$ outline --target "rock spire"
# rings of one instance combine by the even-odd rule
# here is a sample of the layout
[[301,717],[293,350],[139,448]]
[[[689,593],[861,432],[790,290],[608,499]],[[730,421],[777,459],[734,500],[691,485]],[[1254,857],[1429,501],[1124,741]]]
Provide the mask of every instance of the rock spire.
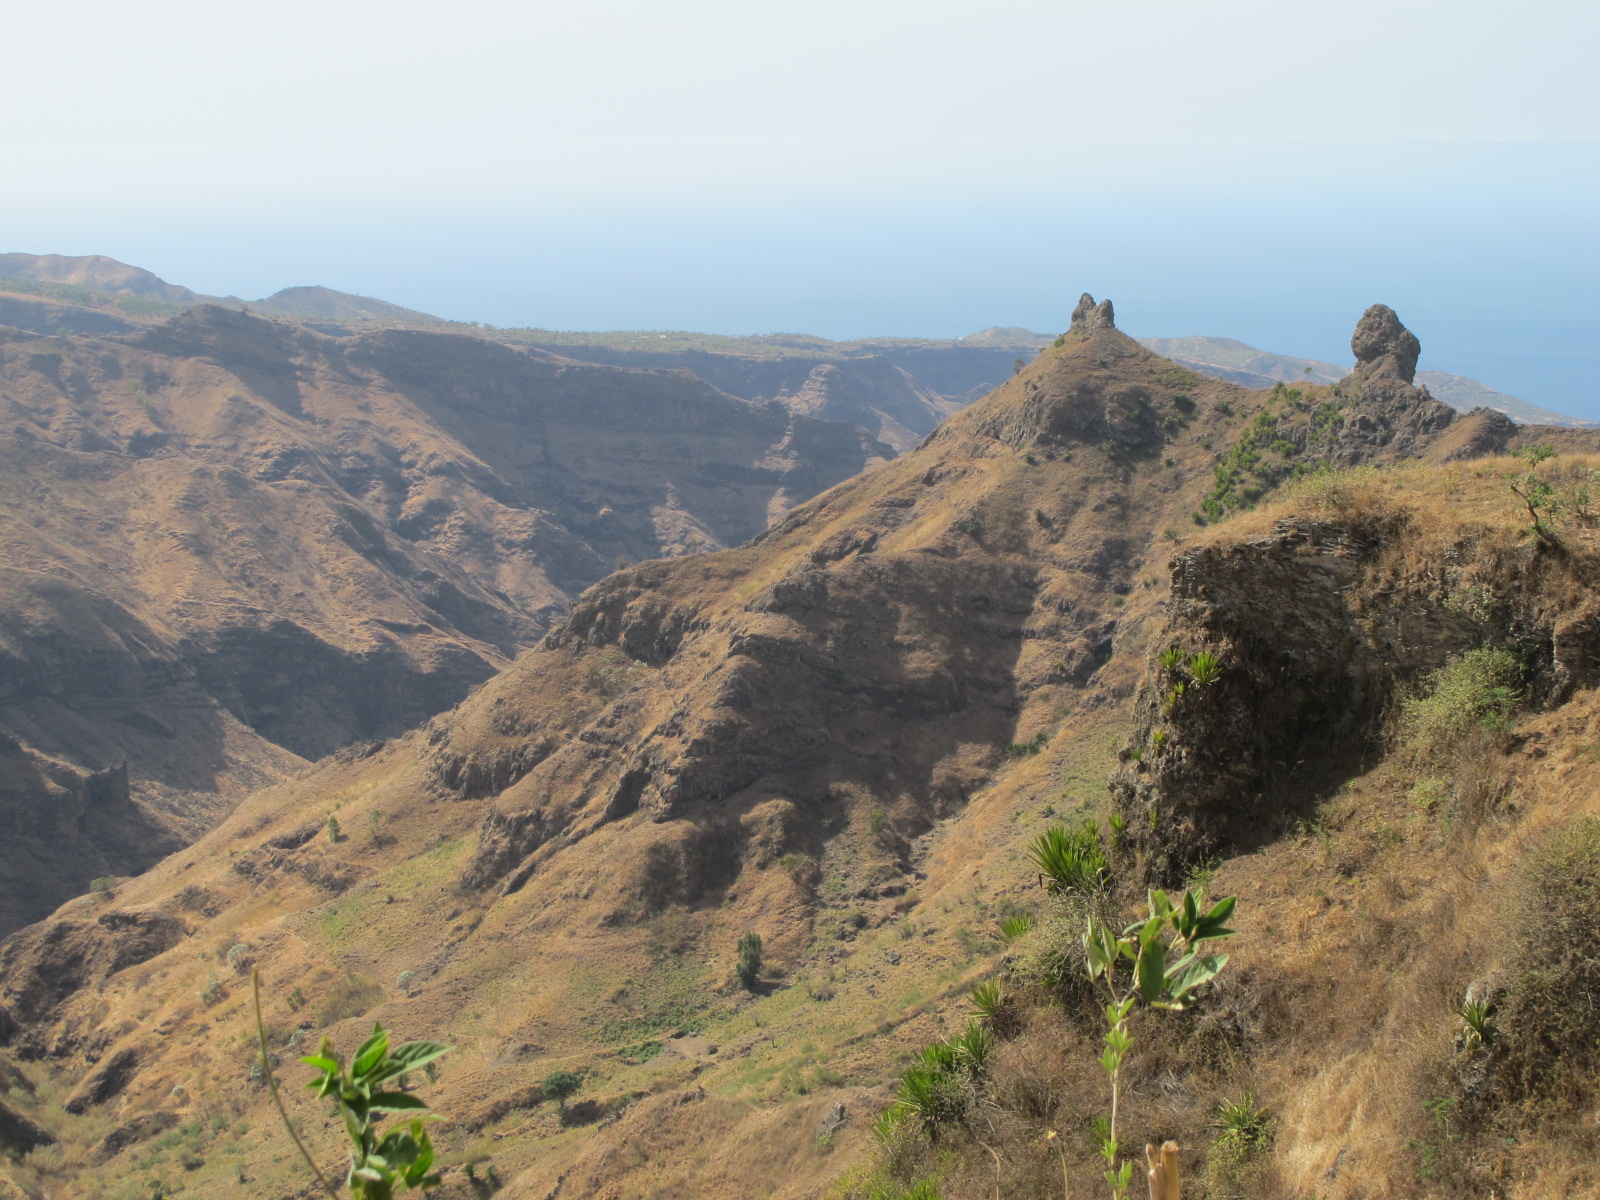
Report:
[[1359,320],[1351,340],[1351,347],[1357,359],[1356,370],[1367,378],[1395,378],[1409,384],[1413,382],[1421,343],[1401,322],[1393,310],[1380,303],[1368,308]]
[[1090,294],[1084,293],[1074,309],[1071,318],[1070,330],[1089,332],[1098,330],[1115,328],[1113,306],[1110,299],[1103,300],[1098,305]]

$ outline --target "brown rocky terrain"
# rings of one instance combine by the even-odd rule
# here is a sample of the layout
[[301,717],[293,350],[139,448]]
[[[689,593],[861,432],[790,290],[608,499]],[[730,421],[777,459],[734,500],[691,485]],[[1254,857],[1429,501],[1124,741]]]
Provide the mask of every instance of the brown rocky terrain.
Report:
[[626,333],[556,333],[544,330],[498,329],[445,320],[380,300],[320,287],[290,287],[256,301],[201,296],[141,269],[101,256],[79,256],[0,254],[0,323],[36,332],[126,333],[199,303],[216,302],[301,323],[334,337],[385,329],[457,332],[602,365],[690,371],[727,394],[754,401],[780,403],[797,415],[860,425],[901,453],[914,447],[947,415],[983,395],[1011,374],[1018,358],[1031,359],[1047,338],[1023,329],[993,329],[956,340],[876,339],[840,343],[796,334],[743,338],[688,334]]
[[[101,337],[0,333],[0,728],[23,757],[7,819],[31,833],[9,844],[1,929],[42,916],[98,876],[134,874],[204,827],[245,793],[350,744],[400,733],[455,702],[541,636],[570,597],[627,560],[716,549],[746,541],[794,503],[894,453],[859,430],[728,397],[685,373],[597,367],[462,336],[393,330],[339,339],[212,305]],[[78,795],[98,771],[126,768],[131,794],[102,832],[56,837],[62,823],[27,820],[56,786]]]
[[[1517,879],[1522,840],[1586,810],[1594,660],[1583,614],[1593,550],[1581,521],[1554,548],[1524,535],[1495,453],[1531,436],[1484,415],[1462,419],[1409,384],[1415,340],[1381,307],[1362,318],[1358,377],[1334,388],[1253,392],[1172,366],[1116,331],[1110,306],[1084,299],[1067,334],[992,396],[951,418],[918,450],[824,492],[740,548],[629,567],[585,592],[539,644],[426,727],[259,791],[192,847],[23,931],[0,946],[1,1070],[15,1071],[12,1112],[58,1140],[19,1167],[19,1187],[112,1195],[180,1186],[198,1197],[304,1186],[251,1063],[247,969],[263,969],[269,1036],[290,1078],[296,1052],[326,1032],[347,1052],[375,1017],[401,1036],[439,1036],[458,1047],[421,1091],[438,1110],[449,1196],[822,1196],[855,1164],[854,1194],[900,1196],[926,1169],[946,1197],[993,1195],[995,1145],[1007,1196],[1046,1196],[1062,1179],[1042,1129],[1079,1130],[1096,1110],[1094,1007],[1073,991],[1040,999],[1027,964],[1069,948],[1021,850],[1049,821],[1106,816],[1110,775],[1131,836],[1115,860],[1130,905],[1144,878],[1205,869],[1217,890],[1242,892],[1236,980],[1168,1040],[1140,1025],[1148,1055],[1130,1076],[1129,1121],[1201,1145],[1216,1099],[1253,1084],[1278,1113],[1278,1151],[1250,1194],[1386,1195],[1458,1144],[1430,1134],[1425,1100],[1450,1083],[1451,1004],[1502,952],[1470,945],[1498,879]],[[1500,631],[1529,648],[1525,718],[1479,760],[1516,784],[1486,790],[1461,768],[1420,806],[1401,758],[1385,759],[1382,714],[1454,653]],[[883,1159],[866,1134],[912,1050],[959,1027],[967,988],[1000,969],[1021,1022],[997,1057],[976,1124],[958,1125]],[[1576,1132],[1547,1125],[1493,1177],[1504,1195],[1586,1195]],[[1169,711],[1154,651],[1170,644],[1218,650],[1223,675]],[[730,981],[735,939],[748,929],[764,937],[767,967],[753,991]],[[1283,486],[1291,462],[1338,464],[1270,511],[1225,517]],[[1023,907],[1041,913],[1040,927],[1002,964],[995,918]],[[338,1130],[296,1097],[314,1151],[335,1162]],[[540,1085],[558,1067],[582,1075],[579,1098],[554,1106]],[[1075,1132],[1064,1162],[1085,1195],[1098,1170]],[[1402,1043],[1394,1101],[1361,1104]],[[1330,1044],[1344,1069],[1306,1084]],[[1428,929],[1430,949],[1392,965]]]

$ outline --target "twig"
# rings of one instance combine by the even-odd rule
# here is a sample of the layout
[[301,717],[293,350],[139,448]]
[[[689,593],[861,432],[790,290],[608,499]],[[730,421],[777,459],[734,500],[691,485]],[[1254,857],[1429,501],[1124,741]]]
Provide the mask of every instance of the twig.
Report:
[[331,1200],[341,1200],[338,1192],[330,1185],[297,1133],[286,1111],[273,1073],[265,1030],[261,1013],[259,968],[253,968],[252,973],[254,1011],[263,1071],[272,1097],[284,1125],[300,1154]]

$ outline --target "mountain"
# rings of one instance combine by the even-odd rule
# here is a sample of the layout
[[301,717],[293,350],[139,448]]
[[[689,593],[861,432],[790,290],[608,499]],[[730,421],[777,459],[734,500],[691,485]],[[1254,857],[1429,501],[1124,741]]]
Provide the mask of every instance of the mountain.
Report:
[[400,324],[442,325],[447,323],[435,317],[380,300],[337,291],[322,286],[303,286],[283,289],[264,299],[253,302],[250,306],[253,311],[274,315],[315,318],[320,320],[342,322],[353,321],[364,322],[381,321]]
[[1030,360],[1050,338],[1018,330],[993,330],[957,340],[880,339],[840,342],[800,335],[736,338],[644,332],[604,334],[501,330],[494,335],[587,361],[616,365],[672,367],[690,370],[728,393],[759,402],[773,401],[802,414],[861,425],[901,452],[914,448],[946,417],[987,392],[1015,372],[1017,359]]
[[[728,397],[686,373],[599,367],[456,335],[394,330],[340,339],[209,304],[106,338],[0,332],[0,563],[0,736],[22,772],[6,817],[29,836],[7,841],[0,929],[39,918],[99,876],[133,874],[202,830],[243,795],[342,748],[402,732],[457,701],[543,634],[571,597],[627,560],[697,552],[745,542],[798,502],[894,453],[859,430]],[[82,809],[71,834],[34,818],[69,792]],[[72,848],[101,838],[94,854]]]
[[[1254,1088],[1279,1119],[1267,1186],[1368,1196],[1440,1157],[1506,1151],[1500,1119],[1536,1148],[1505,1168],[1530,1182],[1585,1177],[1582,1128],[1516,1124],[1553,1093],[1537,1057],[1492,1077],[1450,1049],[1462,992],[1506,959],[1478,930],[1504,898],[1582,875],[1526,876],[1528,837],[1590,810],[1596,650],[1586,586],[1596,558],[1578,514],[1558,551],[1527,535],[1502,473],[1461,464],[1534,438],[1490,411],[1463,417],[1413,385],[1417,340],[1379,305],[1357,325],[1357,372],[1338,384],[1251,391],[1163,360],[1116,330],[1110,303],[1083,298],[1066,333],[987,398],[948,419],[920,448],[821,493],[739,548],[629,566],[585,591],[542,640],[450,711],[368,753],[341,755],[255,794],[196,844],[0,943],[0,1024],[14,1144],[58,1146],[28,1155],[19,1187],[181,1186],[193,1195],[288,1194],[307,1185],[251,1062],[250,968],[263,972],[266,1032],[285,1079],[304,1076],[295,1057],[324,1034],[348,1054],[372,1024],[457,1047],[416,1089],[448,1120],[434,1128],[450,1198],[497,1188],[507,1197],[898,1195],[935,1174],[944,1196],[1051,1195],[1066,1174],[1087,1195],[1101,1168],[1084,1138],[1041,1141],[1040,1128],[1082,1130],[1102,1108],[1100,1004],[1080,978],[1082,910],[1044,893],[1024,848],[1052,822],[1119,817],[1104,905],[1119,918],[1143,903],[1144,883],[1203,879],[1239,903],[1236,964],[1190,1015],[1141,1014],[1124,1080],[1128,1142],[1168,1131],[1199,1147],[1217,1103]],[[1481,639],[1522,647],[1528,680],[1483,692],[1498,713],[1528,697],[1504,739],[1458,767],[1388,752],[1381,718]],[[1002,980],[1005,1021],[948,1106],[872,1125],[921,1047],[959,1030],[974,982]],[[314,1155],[333,1164],[342,1134],[298,1088],[284,1089]],[[1488,1123],[1442,1141],[1422,1102],[1474,1087],[1463,1105]],[[759,932],[767,962],[751,990],[731,979],[736,942]],[[1221,673],[1174,696],[1172,674],[1211,648]],[[1038,921],[1003,958],[996,919],[1022,911]],[[1597,439],[1565,431],[1562,451],[1585,477]],[[578,1097],[552,1104],[543,1084],[558,1069],[580,1076]],[[1361,469],[1282,490],[1300,463]],[[1518,941],[1530,969],[1571,960],[1552,954]],[[1523,1004],[1514,971],[1493,994]],[[1506,1024],[1506,1054],[1536,1045]]]
[[105,292],[124,294],[169,304],[188,304],[199,298],[189,289],[168,283],[146,270],[100,255],[85,256],[37,255],[22,253],[0,253],[0,279],[23,279],[38,282],[70,285]]
[[[1347,370],[1334,364],[1265,352],[1233,339],[1212,337],[1141,338],[1141,344],[1192,369],[1250,387],[1270,387],[1275,382],[1331,384],[1347,376]],[[1437,371],[1421,371],[1416,374],[1417,382],[1463,414],[1481,406],[1504,413],[1517,423],[1576,428],[1596,427],[1597,423],[1567,416],[1529,403],[1468,378]]]

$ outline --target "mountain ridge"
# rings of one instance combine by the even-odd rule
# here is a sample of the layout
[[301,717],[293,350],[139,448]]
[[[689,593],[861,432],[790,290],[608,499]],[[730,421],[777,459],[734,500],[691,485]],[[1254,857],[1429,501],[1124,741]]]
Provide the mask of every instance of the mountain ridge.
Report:
[[[14,1027],[6,1049],[101,1126],[23,1105],[77,1152],[90,1128],[129,1128],[128,1140],[106,1148],[107,1171],[176,1172],[173,1153],[139,1129],[179,1128],[195,1193],[226,1195],[241,1170],[275,1186],[297,1186],[290,1166],[273,1166],[271,1117],[238,1052],[252,1033],[240,963],[264,969],[270,1039],[284,1054],[325,1030],[348,1049],[371,1023],[460,1045],[426,1091],[455,1122],[436,1131],[454,1191],[471,1194],[466,1165],[493,1161],[507,1196],[614,1195],[665,1187],[704,1197],[819,1196],[838,1178],[841,1154],[871,1154],[865,1116],[886,1103],[907,1057],[948,1032],[960,996],[997,967],[998,947],[978,931],[1039,895],[1019,847],[1048,820],[1096,818],[1106,811],[1105,778],[1135,767],[1136,704],[1151,693],[1155,650],[1205,594],[1163,569],[1189,560],[1188,538],[1234,542],[1226,523],[1191,534],[1220,487],[1215,445],[1242,447],[1226,497],[1291,477],[1278,466],[1445,462],[1456,486],[1503,491],[1497,465],[1472,462],[1533,435],[1492,412],[1461,416],[1410,383],[1416,343],[1386,308],[1364,314],[1362,369],[1339,385],[1253,392],[1164,360],[1116,330],[1111,305],[1083,299],[1068,332],[983,401],[954,415],[919,449],[824,491],[736,549],[627,567],[586,590],[544,638],[456,707],[368,754],[325,760],[305,776],[259,792],[191,849],[0,944],[0,998]],[[1035,1190],[1099,1178],[1088,1150],[1036,1147],[1040,1119],[1082,1124],[1085,1082],[1075,1077],[1030,1118],[999,1129],[1014,1170],[1049,1170]],[[959,1196],[993,1194],[993,1164],[953,1132],[946,1184]],[[1266,1062],[1300,1026],[1276,1024],[1265,1001],[1251,1033],[1220,1044]],[[542,1105],[539,1082],[556,1068],[581,1074],[586,1107],[567,1118]],[[1173,1046],[1166,1054],[1191,1122],[1217,1083]],[[757,990],[730,982],[736,940],[761,931],[769,963]],[[1262,977],[1283,969],[1263,903],[1245,916]],[[1037,1017],[1043,1043],[1096,1055],[1062,1009]],[[253,1131],[229,1141],[194,1120],[202,1103]],[[1305,1144],[1325,1173],[1322,1141],[1286,1125],[1287,1161]],[[824,1145],[815,1132],[831,1098],[849,1115]],[[1167,1089],[1133,1089],[1129,1104],[1163,1104]],[[334,1132],[306,1120],[314,1150],[326,1153]],[[1289,549],[1284,560],[1312,573],[1318,558]]]

